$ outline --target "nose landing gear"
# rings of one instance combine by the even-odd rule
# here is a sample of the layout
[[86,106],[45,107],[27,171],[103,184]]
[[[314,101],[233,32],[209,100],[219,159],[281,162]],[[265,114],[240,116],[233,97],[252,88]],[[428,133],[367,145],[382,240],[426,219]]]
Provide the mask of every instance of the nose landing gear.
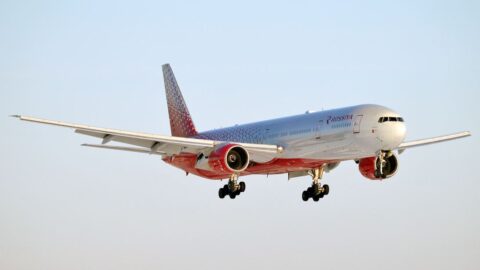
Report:
[[302,194],[302,200],[304,201],[308,201],[311,197],[316,203],[320,199],[329,194],[329,186],[327,185],[321,185],[320,181],[323,175],[324,171],[324,166],[322,166],[322,167],[311,170],[309,174],[312,176],[312,182],[313,180],[312,186],[305,190]]
[[231,199],[234,199],[243,192],[244,192],[246,188],[246,184],[243,182],[237,183],[238,179],[238,175],[234,174],[230,177],[228,184],[221,188],[220,188],[218,192],[219,198],[223,199],[224,198],[228,195]]
[[391,165],[387,160],[394,154],[390,151],[379,151],[377,154],[377,158],[375,166],[375,177],[380,178],[378,179],[383,179],[387,178],[389,173],[392,171]]

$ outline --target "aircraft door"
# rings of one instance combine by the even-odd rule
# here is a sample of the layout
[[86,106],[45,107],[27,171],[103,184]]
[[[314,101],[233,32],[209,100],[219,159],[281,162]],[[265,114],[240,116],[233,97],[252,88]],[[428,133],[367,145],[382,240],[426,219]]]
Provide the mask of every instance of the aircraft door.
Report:
[[353,128],[353,133],[356,134],[360,133],[361,122],[363,117],[363,115],[357,115],[354,117]]
[[315,128],[316,140],[320,140],[322,136],[322,135],[324,132],[324,128],[323,124],[324,120],[322,119],[321,119],[317,121],[317,124]]

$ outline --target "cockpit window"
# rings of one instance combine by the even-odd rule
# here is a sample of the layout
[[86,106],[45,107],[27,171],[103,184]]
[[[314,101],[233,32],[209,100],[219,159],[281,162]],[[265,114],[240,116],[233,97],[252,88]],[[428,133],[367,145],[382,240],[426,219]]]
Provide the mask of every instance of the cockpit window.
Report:
[[380,117],[378,121],[379,123],[390,122],[404,122],[404,119],[401,117]]

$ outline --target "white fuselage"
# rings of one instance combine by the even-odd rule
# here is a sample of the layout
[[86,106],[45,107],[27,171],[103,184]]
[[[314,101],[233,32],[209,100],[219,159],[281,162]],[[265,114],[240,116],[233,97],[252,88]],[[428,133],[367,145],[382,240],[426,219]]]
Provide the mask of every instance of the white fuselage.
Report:
[[376,155],[381,150],[392,150],[402,143],[406,134],[406,128],[402,118],[394,111],[385,107],[377,105],[359,105],[355,106],[318,112],[309,112],[299,115],[242,125],[200,133],[197,137],[202,138],[237,142],[270,144],[283,146],[286,150],[281,154],[281,158],[296,158],[300,157],[308,159],[336,160],[357,159]]

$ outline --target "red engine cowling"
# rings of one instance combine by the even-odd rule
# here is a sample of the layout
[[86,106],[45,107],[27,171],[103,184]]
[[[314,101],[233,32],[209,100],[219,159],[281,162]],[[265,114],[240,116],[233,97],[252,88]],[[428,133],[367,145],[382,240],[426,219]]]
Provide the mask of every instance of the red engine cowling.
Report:
[[215,171],[227,173],[236,173],[244,171],[248,167],[249,163],[249,155],[246,149],[238,145],[232,144],[228,144],[218,148],[211,152],[208,158],[208,164],[211,169]]
[[384,179],[389,178],[395,174],[398,168],[398,161],[395,155],[391,154],[389,157],[385,157],[385,161],[382,170],[381,174],[379,169],[380,163],[378,157],[372,157],[361,159],[359,162],[359,169],[362,175],[367,178],[373,180],[380,180]]

